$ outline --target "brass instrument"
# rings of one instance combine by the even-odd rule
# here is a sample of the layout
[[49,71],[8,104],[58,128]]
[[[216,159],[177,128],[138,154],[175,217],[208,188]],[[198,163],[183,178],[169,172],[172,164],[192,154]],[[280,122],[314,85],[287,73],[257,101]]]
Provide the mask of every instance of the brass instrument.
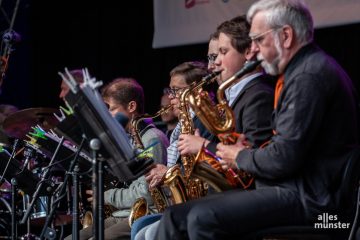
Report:
[[[197,178],[190,177],[193,168],[195,163],[195,155],[186,155],[185,156],[181,156],[181,160],[184,167],[184,176],[182,176],[180,168],[177,164],[168,169],[165,175],[164,180],[164,184],[169,187],[172,194],[172,204],[182,203],[190,199],[196,199],[206,195],[208,187],[201,181]],[[218,71],[203,77],[201,81],[197,83],[193,83],[190,87],[184,90],[179,97],[180,105],[180,113],[178,117],[179,121],[181,125],[181,134],[194,134],[194,130],[192,118],[190,113],[188,104],[187,104],[190,93],[199,91],[204,85],[213,82],[216,78],[222,71]]]
[[[91,204],[87,203],[85,197],[86,199],[85,194],[80,188],[80,194],[81,194],[80,198],[82,202],[82,205],[80,205],[80,215],[79,219],[80,223],[83,227],[83,229],[88,227],[92,225],[93,223],[93,214],[91,208]],[[115,207],[106,204],[105,206],[104,204],[104,217],[107,218],[111,216],[113,212],[117,210]],[[104,185],[104,189],[105,191],[109,189],[113,188],[117,186],[118,182],[111,181]]]
[[[254,70],[259,65],[261,61],[255,61],[244,64],[244,67],[235,74],[220,85],[217,94],[218,105],[215,105],[210,99],[207,92],[203,91],[189,95],[189,102],[195,113],[209,131],[218,136],[221,141],[225,144],[235,144],[238,136],[235,132],[235,119],[234,114],[227,102],[224,95],[225,90],[233,84],[237,79]],[[235,172],[231,169],[224,171],[221,167],[216,156],[212,156],[211,153],[206,151],[204,146],[199,152],[196,158],[196,166],[193,171],[193,175],[208,182],[216,191],[223,191],[233,187],[239,187],[246,189],[252,185],[253,178],[250,174],[242,170]],[[221,178],[213,178],[214,170],[210,166],[214,168],[225,176]],[[207,162],[209,165],[205,166]]]
[[[192,85],[188,88],[183,91],[179,98],[180,102],[180,109],[179,120],[181,124],[181,134],[194,134],[194,130],[193,123],[189,110],[188,101],[189,103],[189,97],[193,94],[199,92],[203,86],[211,83],[216,80],[216,78],[222,71],[214,71],[214,72],[206,76],[199,82]],[[181,159],[184,167],[185,173],[185,179],[189,179],[195,162],[194,160],[194,156],[182,156]]]
[[135,142],[136,148],[142,150],[144,149],[144,146],[141,140],[139,128],[139,123],[145,119],[154,119],[167,112],[172,108],[172,105],[170,104],[168,105],[163,107],[157,112],[154,115],[144,114],[138,117],[131,120],[130,125],[131,123],[130,132],[131,136]]
[[[172,105],[169,105],[162,108],[157,112],[153,115],[145,114],[135,119],[131,119],[130,131],[131,135],[135,142],[136,148],[142,150],[145,148],[141,140],[139,127],[139,123],[145,119],[149,118],[153,119],[169,111],[172,107]],[[147,215],[149,211],[147,202],[145,198],[138,198],[132,206],[128,221],[131,228],[133,222],[140,217]],[[158,212],[163,212],[167,205],[166,199],[165,195],[159,187],[154,188],[149,190],[155,206]]]
[[80,222],[83,227],[84,228],[82,229],[87,228],[93,224],[93,216],[92,211],[85,211],[81,217],[80,218]]

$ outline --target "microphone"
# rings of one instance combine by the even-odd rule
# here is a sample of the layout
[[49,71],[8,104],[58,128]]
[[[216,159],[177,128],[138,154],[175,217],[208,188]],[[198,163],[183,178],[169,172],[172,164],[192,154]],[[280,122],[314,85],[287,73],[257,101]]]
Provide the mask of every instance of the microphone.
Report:
[[129,118],[124,114],[120,112],[116,113],[114,117],[119,124],[121,124],[121,125],[124,129],[129,121]]

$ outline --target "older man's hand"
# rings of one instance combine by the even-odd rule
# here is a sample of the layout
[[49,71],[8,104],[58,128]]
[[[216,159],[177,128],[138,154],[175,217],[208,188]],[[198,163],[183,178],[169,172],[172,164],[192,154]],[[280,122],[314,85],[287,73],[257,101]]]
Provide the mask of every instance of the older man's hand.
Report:
[[163,177],[168,169],[167,166],[166,166],[162,164],[156,164],[155,167],[150,170],[145,176],[146,181],[148,182],[149,186],[150,189],[155,187],[161,182]]
[[244,149],[248,148],[248,147],[245,142],[245,135],[241,134],[236,144],[232,145],[224,145],[223,143],[219,143],[216,148],[217,148],[216,155],[221,158],[220,163],[221,164],[223,169],[226,170],[230,168],[234,169],[238,168],[236,162],[236,158],[240,151],[244,150]]

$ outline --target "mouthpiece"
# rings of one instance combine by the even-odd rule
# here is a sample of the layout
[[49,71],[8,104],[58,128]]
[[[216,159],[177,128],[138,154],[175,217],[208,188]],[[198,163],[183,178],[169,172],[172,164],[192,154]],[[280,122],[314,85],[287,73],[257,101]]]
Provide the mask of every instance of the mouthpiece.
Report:
[[234,76],[235,78],[239,78],[248,73],[254,70],[255,70],[255,68],[263,61],[261,60],[253,60],[255,61],[250,61],[244,64],[243,68],[237,72]]
[[207,75],[203,78],[204,81],[208,81],[218,76],[223,70],[219,70],[215,71]]

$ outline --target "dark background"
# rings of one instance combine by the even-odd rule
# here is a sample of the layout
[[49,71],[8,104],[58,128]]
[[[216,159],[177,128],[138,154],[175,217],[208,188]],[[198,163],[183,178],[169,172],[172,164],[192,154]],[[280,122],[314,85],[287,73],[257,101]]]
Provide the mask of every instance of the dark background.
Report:
[[[60,86],[60,78],[57,73],[66,67],[70,69],[87,67],[91,75],[107,83],[116,77],[133,77],[141,83],[145,90],[146,104],[146,111],[151,114],[158,110],[163,87],[167,86],[169,79],[169,71],[177,65],[185,61],[196,60],[206,60],[207,43],[192,45],[159,49],[152,49],[153,27],[153,10],[152,1],[116,1],[112,2],[74,1],[57,0],[53,1],[38,1],[22,0],[20,5],[15,23],[14,29],[22,35],[22,42],[16,45],[10,60],[6,78],[3,83],[0,103],[14,104],[21,109],[33,107],[49,107],[58,108],[62,103],[58,97]],[[350,75],[358,90],[360,84],[358,66],[359,62],[357,58],[360,54],[360,23],[315,30],[315,41],[341,64]],[[2,7],[10,11],[14,4],[14,0],[3,0]],[[8,27],[3,15],[0,15],[0,32]]]

